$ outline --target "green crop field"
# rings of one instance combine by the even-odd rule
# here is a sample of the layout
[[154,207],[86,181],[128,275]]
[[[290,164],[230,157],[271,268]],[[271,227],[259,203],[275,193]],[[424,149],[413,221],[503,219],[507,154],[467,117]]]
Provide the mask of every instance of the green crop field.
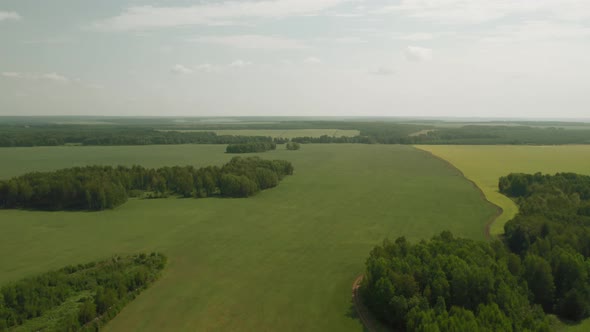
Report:
[[[130,304],[106,327],[110,331],[363,331],[363,326],[355,316],[351,301],[351,286],[356,277],[364,271],[364,263],[369,251],[386,237],[393,238],[404,235],[414,242],[448,229],[459,235],[477,239],[484,239],[484,226],[496,211],[454,168],[422,151],[406,146],[384,145],[315,145],[306,145],[299,151],[278,150],[261,154],[264,158],[290,160],[295,168],[295,174],[285,179],[278,187],[246,199],[185,199],[131,200],[117,209],[103,212],[36,212],[12,210],[0,210],[0,284],[69,264],[87,262],[117,253],[123,254],[144,251],[161,251],[169,257],[169,263],[162,278]],[[147,167],[193,164],[199,166],[223,163],[233,156],[223,153],[225,145],[182,145],[176,146],[0,148],[1,179],[33,170],[48,170],[87,164],[140,164]]]
[[419,148],[432,153],[448,161],[464,173],[466,177],[476,183],[482,190],[489,201],[502,208],[504,212],[494,223],[491,228],[491,234],[497,235],[503,233],[504,224],[513,217],[518,211],[516,204],[511,200],[498,192],[498,182],[499,178],[512,172],[533,173],[540,172],[544,173],[571,172],[583,174],[590,174],[590,146],[586,145],[551,146],[467,146],[452,145],[448,146],[419,146]]
[[357,130],[326,129],[224,129],[220,130],[166,130],[168,131],[191,132],[214,132],[218,135],[254,136],[269,136],[275,138],[286,138],[288,139],[296,137],[319,137],[323,135],[338,137],[352,137],[357,136],[361,133]]

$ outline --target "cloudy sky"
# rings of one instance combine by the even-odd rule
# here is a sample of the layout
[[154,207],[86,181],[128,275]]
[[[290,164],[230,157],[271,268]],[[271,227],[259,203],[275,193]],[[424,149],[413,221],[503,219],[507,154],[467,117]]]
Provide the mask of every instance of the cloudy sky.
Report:
[[86,0],[0,0],[0,115],[195,115],[335,115],[590,118],[590,0],[246,0],[225,1],[151,0]]

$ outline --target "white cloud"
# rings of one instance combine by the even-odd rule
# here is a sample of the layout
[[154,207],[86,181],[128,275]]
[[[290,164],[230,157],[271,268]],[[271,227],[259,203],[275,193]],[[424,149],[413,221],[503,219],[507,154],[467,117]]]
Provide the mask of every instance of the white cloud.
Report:
[[230,67],[237,67],[239,68],[248,66],[252,64],[251,62],[240,60],[236,60],[229,64]]
[[318,64],[322,63],[321,59],[320,59],[316,57],[310,56],[312,57],[308,57],[302,61],[306,64]]
[[70,81],[69,79],[64,76],[60,75],[56,73],[49,73],[41,75],[42,80],[43,79],[61,83],[66,83]]
[[211,72],[217,69],[217,67],[207,63],[205,64],[196,65],[195,70],[205,72]]
[[180,64],[176,64],[171,68],[171,72],[175,74],[179,74],[180,75],[185,74],[189,74],[193,72],[193,70],[185,66]]
[[[61,83],[68,83],[72,80],[64,76],[56,73],[55,72],[51,73],[44,73],[40,74],[36,73],[11,72],[2,72],[2,76],[7,78],[16,79],[20,79],[40,81],[43,80]],[[80,81],[78,80],[74,80],[75,82]]]
[[161,28],[191,25],[227,25],[236,24],[235,20],[241,20],[251,18],[276,18],[317,14],[327,9],[333,8],[349,0],[265,0],[261,1],[227,1],[219,3],[206,3],[185,7],[172,7],[138,6],[128,8],[120,15],[95,23],[94,27],[103,30],[136,30],[150,28]]
[[429,33],[412,33],[414,34],[401,35],[394,37],[394,38],[407,41],[424,41],[433,39],[433,35]]
[[394,70],[388,67],[380,67],[376,69],[369,71],[370,74],[382,76],[390,76],[394,74],[395,72]]
[[517,15],[533,15],[562,20],[581,20],[590,18],[590,1],[583,0],[460,0],[402,0],[399,4],[383,7],[371,13],[376,14],[399,14],[414,18],[440,23],[461,24],[483,23],[497,20]]
[[432,59],[432,50],[428,48],[413,46],[408,46],[405,51],[404,53],[407,60],[419,62],[424,61],[428,61]]
[[302,49],[307,47],[307,45],[300,41],[281,37],[257,35],[235,35],[231,36],[203,36],[189,39],[189,41],[201,43],[218,44],[218,45],[248,49]]
[[22,18],[18,13],[14,12],[8,12],[0,11],[0,21],[9,20],[21,20]]
[[3,77],[12,78],[25,78],[23,73],[15,72],[3,72],[2,75]]

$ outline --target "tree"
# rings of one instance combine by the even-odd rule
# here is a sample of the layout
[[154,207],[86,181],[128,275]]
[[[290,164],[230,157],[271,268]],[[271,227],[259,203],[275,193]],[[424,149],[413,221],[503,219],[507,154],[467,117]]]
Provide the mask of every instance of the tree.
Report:
[[301,146],[299,143],[295,142],[288,142],[286,145],[286,149],[289,150],[298,150],[302,147]]
[[95,318],[97,314],[96,310],[96,306],[92,300],[88,299],[86,299],[81,306],[79,310],[78,317],[78,321],[79,321],[81,325],[83,325],[91,321]]
[[523,277],[534,297],[534,302],[539,304],[543,307],[545,311],[549,311],[552,309],[555,293],[555,286],[553,277],[551,267],[547,261],[541,257],[530,254],[526,256],[524,263],[524,273]]

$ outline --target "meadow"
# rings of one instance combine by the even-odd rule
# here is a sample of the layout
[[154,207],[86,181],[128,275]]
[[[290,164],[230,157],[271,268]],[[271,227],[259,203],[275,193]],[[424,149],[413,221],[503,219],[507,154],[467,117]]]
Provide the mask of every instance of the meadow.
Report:
[[[484,239],[484,225],[495,214],[495,208],[486,202],[475,187],[454,168],[424,152],[408,146],[388,145],[313,144],[304,146],[300,151],[277,150],[260,154],[264,159],[284,159],[293,162],[295,174],[285,179],[278,187],[246,199],[186,199],[132,200],[117,209],[100,212],[44,212],[9,210],[0,210],[0,284],[70,264],[86,262],[114,255],[148,251],[160,251],[168,256],[169,262],[162,278],[132,302],[106,327],[106,331],[362,331],[363,327],[355,315],[351,300],[351,286],[356,277],[364,271],[364,264],[370,250],[384,239],[405,236],[412,241],[428,238],[444,230],[473,239]],[[220,165],[231,158],[223,145],[180,145],[176,146],[0,148],[0,179],[36,170],[48,170],[92,164],[159,166],[170,165]]]
[[475,183],[484,193],[487,199],[492,203],[502,208],[503,212],[491,226],[490,233],[495,236],[503,233],[504,224],[516,215],[518,208],[512,200],[498,192],[498,181],[500,177],[512,173],[534,173],[539,172],[553,174],[559,172],[573,172],[581,174],[590,174],[590,145],[544,146],[455,146],[418,146],[418,147],[448,161],[456,167],[469,179]]

